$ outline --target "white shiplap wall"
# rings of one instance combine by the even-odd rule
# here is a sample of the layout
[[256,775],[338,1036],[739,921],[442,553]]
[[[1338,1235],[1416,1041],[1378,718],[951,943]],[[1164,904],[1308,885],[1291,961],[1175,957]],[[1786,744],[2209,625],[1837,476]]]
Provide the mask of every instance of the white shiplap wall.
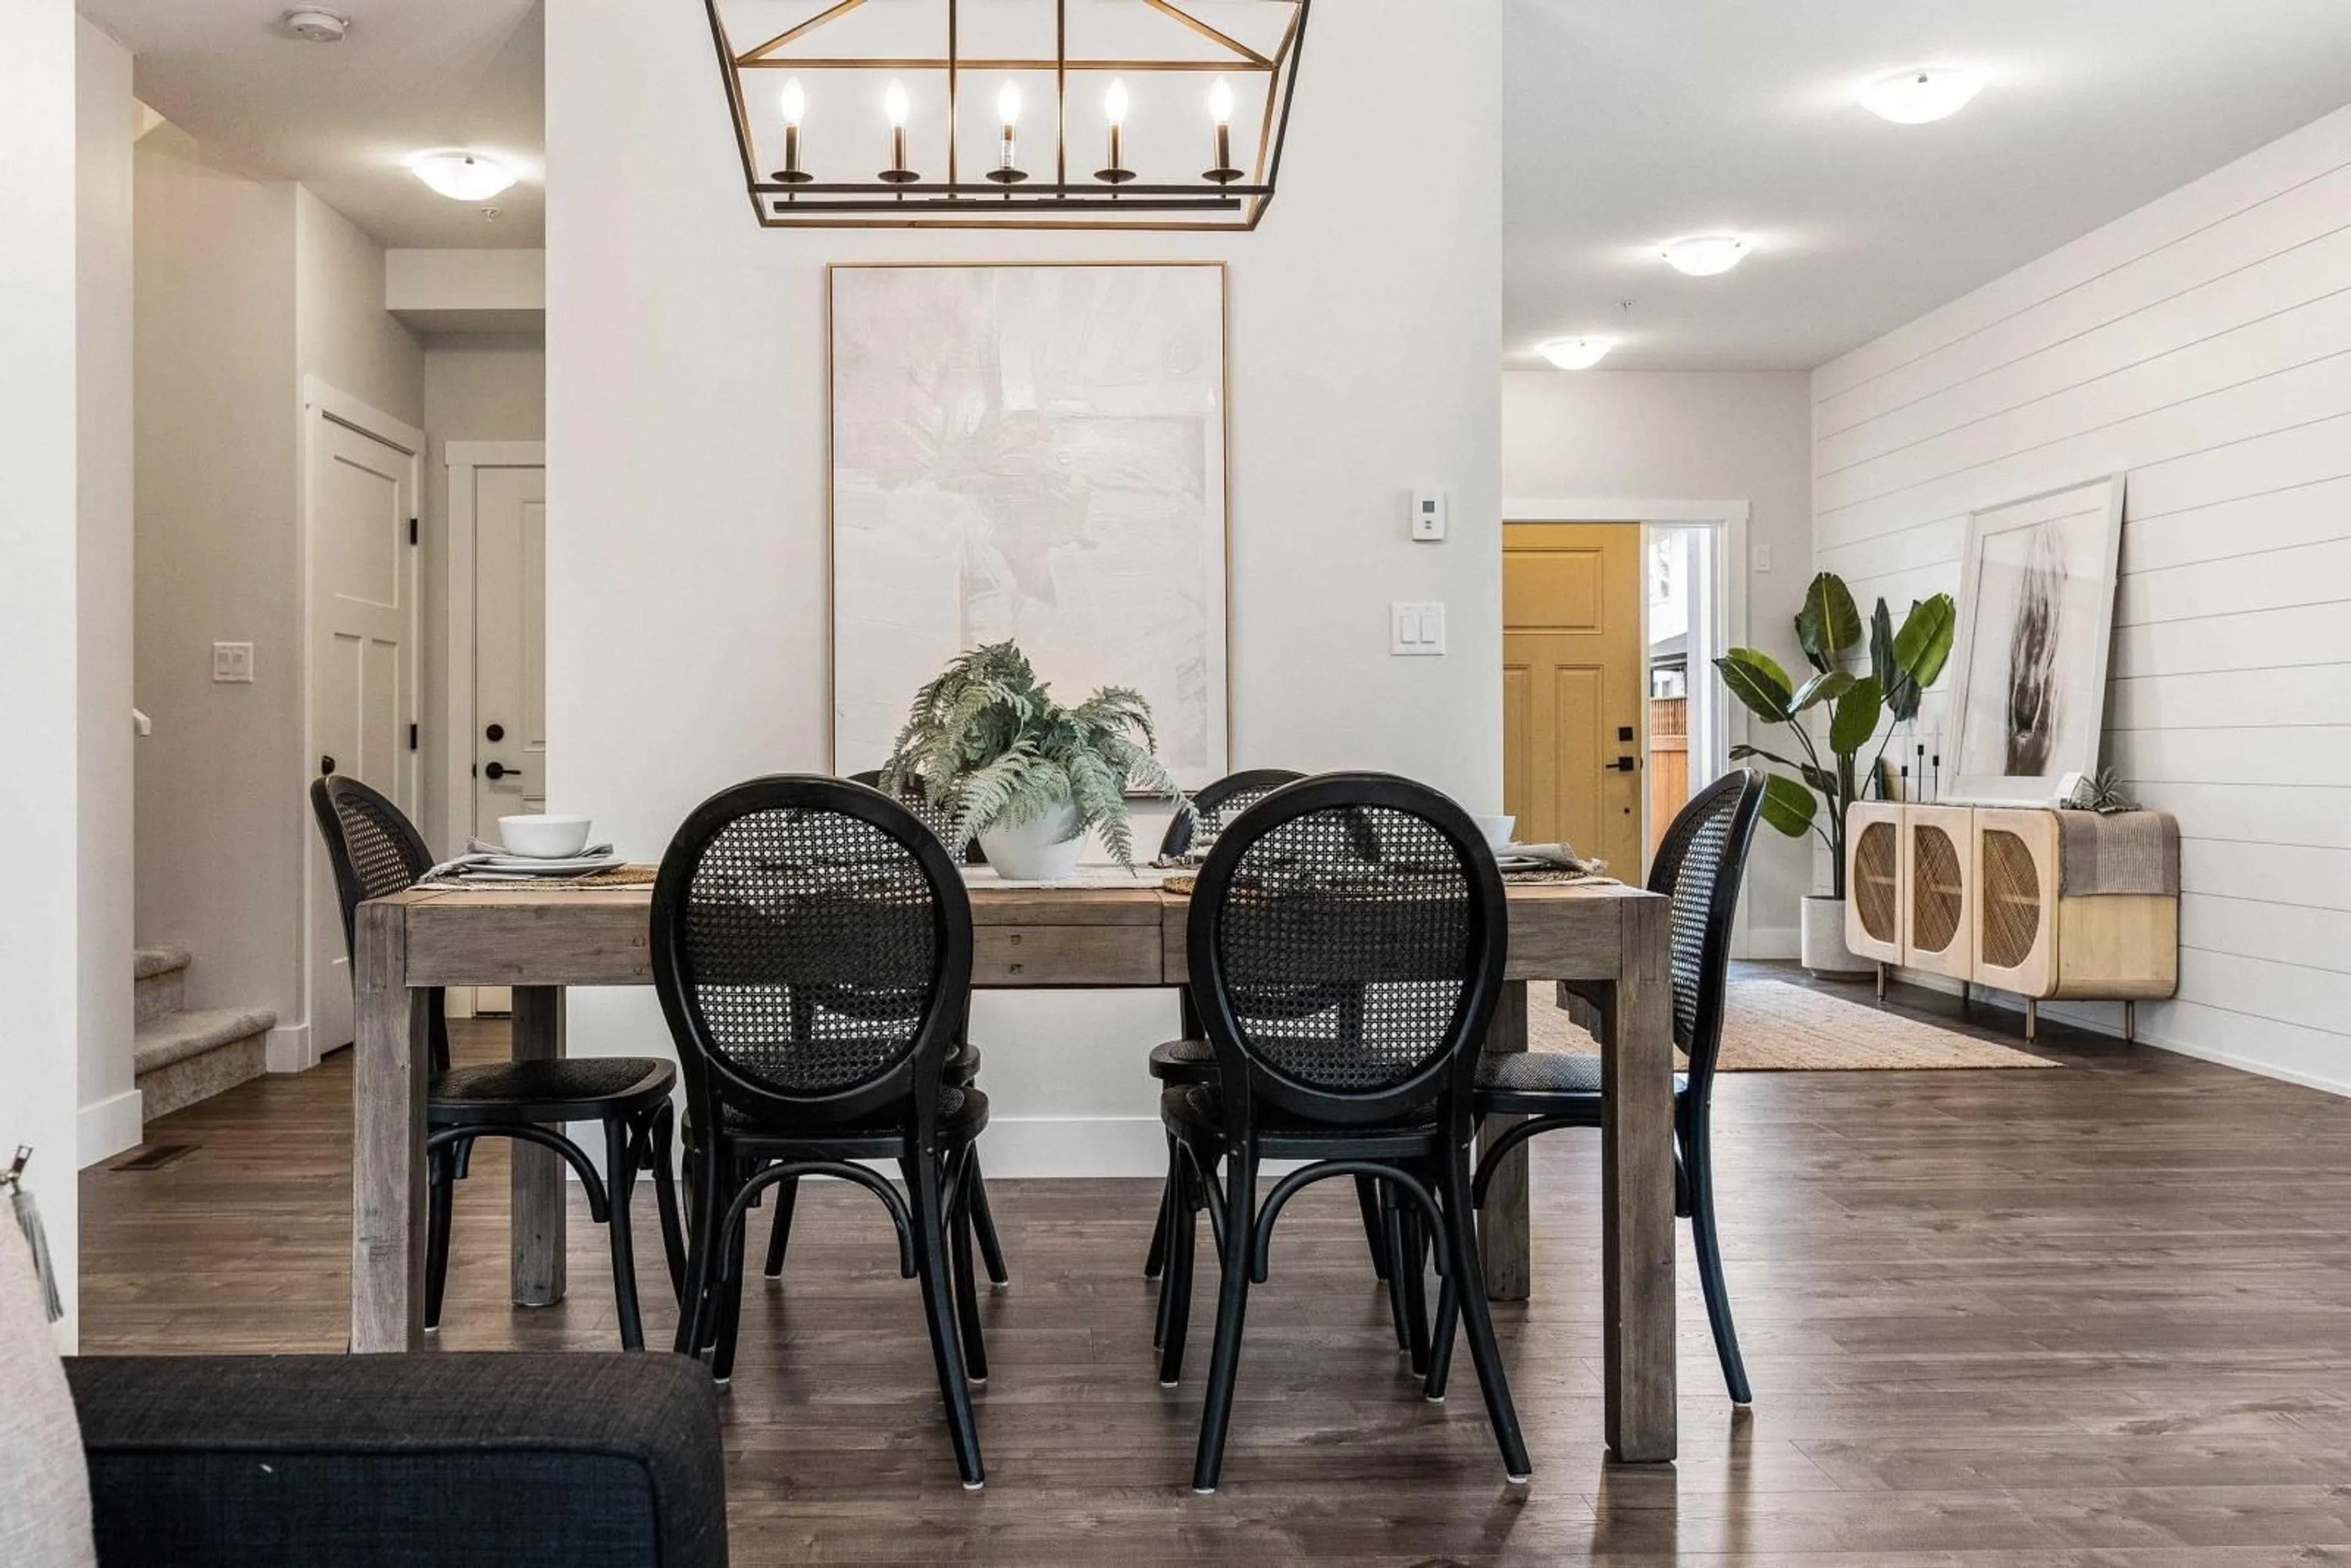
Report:
[[[2106,756],[2145,801],[2177,813],[2184,838],[2181,983],[2178,1000],[2139,1009],[2142,1036],[2195,1054],[2351,1093],[2351,109],[2270,145],[1825,366],[1813,373],[1814,539],[1818,566],[1844,574],[1864,603],[1957,591],[1970,512],[2114,470],[2127,473],[2128,494],[2106,721]],[[2116,1009],[2057,1009],[2116,1029]],[[1943,693],[1922,713],[1922,728],[1941,728]]]

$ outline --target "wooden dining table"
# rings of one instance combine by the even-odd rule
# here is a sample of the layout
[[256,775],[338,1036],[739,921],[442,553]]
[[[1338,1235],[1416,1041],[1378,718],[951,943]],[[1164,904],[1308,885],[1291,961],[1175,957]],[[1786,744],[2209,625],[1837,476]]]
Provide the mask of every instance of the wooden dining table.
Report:
[[[566,1053],[566,988],[650,986],[650,888],[546,889],[504,888],[406,892],[360,905],[354,940],[355,1031],[350,1350],[392,1353],[423,1348],[427,1209],[423,1108],[429,1070],[428,997],[434,987],[512,987],[512,1051],[517,1061]],[[1497,1054],[1528,1050],[1528,984],[1558,985],[1585,1010],[1601,1041],[1604,1429],[1610,1454],[1620,1462],[1665,1462],[1676,1455],[1673,1070],[1667,900],[1611,883],[1510,884],[1507,982],[1483,1049]],[[984,870],[972,875],[973,986],[992,988],[1174,988],[1187,979],[1186,897],[1150,883],[1071,888],[1001,884]],[[517,1143],[510,1169],[512,1298],[520,1304],[550,1305],[565,1293],[566,1171],[552,1152]],[[1499,1301],[1526,1300],[1531,1291],[1529,1194],[1523,1145],[1497,1172],[1479,1223],[1488,1295]],[[1138,1098],[1154,1089],[1137,1066]]]

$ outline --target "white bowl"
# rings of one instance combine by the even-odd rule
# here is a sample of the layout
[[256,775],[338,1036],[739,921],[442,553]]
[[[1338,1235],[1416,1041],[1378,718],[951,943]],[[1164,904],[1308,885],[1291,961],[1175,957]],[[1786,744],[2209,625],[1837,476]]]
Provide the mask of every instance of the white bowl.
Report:
[[1480,815],[1472,819],[1493,851],[1499,854],[1511,843],[1516,820],[1515,815]]
[[584,816],[552,814],[522,814],[498,818],[499,838],[509,852],[517,856],[545,859],[563,859],[578,855],[587,845],[591,821]]

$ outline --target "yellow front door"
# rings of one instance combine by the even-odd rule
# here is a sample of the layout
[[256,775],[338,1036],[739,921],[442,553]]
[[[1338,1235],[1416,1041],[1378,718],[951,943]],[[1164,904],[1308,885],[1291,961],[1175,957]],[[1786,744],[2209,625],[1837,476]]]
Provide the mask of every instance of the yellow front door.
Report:
[[1504,659],[1505,809],[1518,817],[1516,835],[1521,842],[1570,842],[1580,854],[1605,859],[1613,875],[1636,883],[1643,873],[1644,650],[1640,524],[1510,524],[1504,529]]

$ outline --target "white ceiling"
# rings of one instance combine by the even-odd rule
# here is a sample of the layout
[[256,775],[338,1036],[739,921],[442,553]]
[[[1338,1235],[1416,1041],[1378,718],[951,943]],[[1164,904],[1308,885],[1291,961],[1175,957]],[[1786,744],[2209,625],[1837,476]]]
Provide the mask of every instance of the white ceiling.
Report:
[[[2344,0],[1508,0],[1505,342],[1512,364],[1541,364],[1531,350],[1551,337],[1593,334],[1621,338],[1608,369],[1796,369],[1815,366],[2351,100],[2351,4]],[[1973,104],[1949,121],[1907,128],[1881,121],[1854,101],[1859,85],[1889,70],[1940,60],[1980,67],[1991,80]],[[1656,241],[1723,229],[1753,235],[1758,248],[1737,270],[1713,278],[1683,278],[1654,256]]]
[[[149,105],[250,175],[297,180],[389,246],[431,247],[537,247],[543,244],[544,192],[541,0],[319,0],[352,21],[349,35],[338,44],[314,44],[287,37],[277,26],[287,0],[84,0],[82,9],[132,50],[136,91]],[[424,188],[402,164],[415,151],[453,144],[493,153],[519,170],[524,178],[487,204],[455,203]],[[494,222],[480,215],[483,204],[501,209]]]
[[[1508,0],[1505,335],[1510,363],[1534,365],[1533,347],[1556,335],[1602,334],[1620,338],[1610,369],[1785,369],[1814,366],[2351,100],[2350,0]],[[298,179],[390,246],[533,247],[543,243],[542,0],[326,0],[353,19],[343,43],[303,44],[277,31],[284,0],[85,0],[85,8],[135,52],[141,96],[173,121],[253,173]],[[1991,82],[1959,117],[1933,126],[1898,127],[1876,120],[1853,100],[1859,84],[1885,71],[1934,60],[1978,66]],[[507,156],[527,172],[495,223],[425,190],[400,164],[413,150],[455,143]],[[1729,276],[1685,279],[1654,256],[1656,241],[1724,228],[1753,235],[1757,252]],[[643,0],[681,6],[681,25],[701,25],[689,0]]]

